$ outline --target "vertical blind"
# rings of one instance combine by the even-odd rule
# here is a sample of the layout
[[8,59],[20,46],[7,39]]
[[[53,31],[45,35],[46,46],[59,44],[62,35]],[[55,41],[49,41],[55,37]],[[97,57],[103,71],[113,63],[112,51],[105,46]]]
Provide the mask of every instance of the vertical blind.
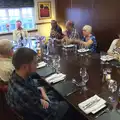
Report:
[[27,7],[33,7],[34,5],[34,0],[0,0],[0,8],[14,8]]

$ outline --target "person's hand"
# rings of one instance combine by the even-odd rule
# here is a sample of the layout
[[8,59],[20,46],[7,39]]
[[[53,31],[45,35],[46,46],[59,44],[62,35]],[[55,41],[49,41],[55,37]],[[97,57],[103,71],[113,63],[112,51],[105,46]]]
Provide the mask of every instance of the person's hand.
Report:
[[42,105],[44,109],[48,109],[49,105],[49,103],[43,99],[40,100]]
[[53,37],[56,36],[57,32],[53,30],[52,29],[51,34]]
[[62,38],[62,43],[67,43],[68,39],[67,35],[66,37],[65,35],[63,39]]
[[84,42],[81,40],[79,41],[80,45],[84,45]]
[[44,99],[49,101],[49,99],[46,93],[44,88],[42,87],[40,87],[40,89],[43,99]]

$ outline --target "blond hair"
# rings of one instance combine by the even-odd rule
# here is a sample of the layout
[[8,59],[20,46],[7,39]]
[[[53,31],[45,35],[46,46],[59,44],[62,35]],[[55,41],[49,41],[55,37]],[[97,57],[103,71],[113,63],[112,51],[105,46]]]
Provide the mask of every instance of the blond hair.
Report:
[[8,55],[13,46],[12,45],[11,41],[7,39],[1,39],[0,42],[0,55]]
[[90,32],[91,34],[92,30],[92,27],[89,25],[85,25],[83,28],[83,30],[87,31],[85,32]]

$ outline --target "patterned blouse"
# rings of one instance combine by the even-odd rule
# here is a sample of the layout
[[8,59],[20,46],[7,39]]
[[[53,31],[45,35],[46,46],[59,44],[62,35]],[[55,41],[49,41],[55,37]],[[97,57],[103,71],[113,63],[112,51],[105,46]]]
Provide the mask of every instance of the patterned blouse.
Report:
[[[90,51],[94,53],[96,52],[97,42],[95,36],[91,35],[90,38],[90,40],[94,41],[93,42],[93,44],[89,46]],[[87,42],[86,38],[84,37],[81,39],[85,42]]]

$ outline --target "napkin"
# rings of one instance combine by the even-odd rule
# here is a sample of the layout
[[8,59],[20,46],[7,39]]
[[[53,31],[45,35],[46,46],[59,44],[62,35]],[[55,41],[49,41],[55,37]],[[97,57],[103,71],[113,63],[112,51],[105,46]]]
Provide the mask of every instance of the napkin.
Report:
[[103,55],[100,59],[103,61],[110,61],[114,59],[114,57],[109,55]]
[[41,68],[46,66],[48,64],[43,61],[39,63],[38,64],[37,68]]
[[62,47],[69,48],[74,47],[76,45],[70,44],[69,45],[65,45]]
[[94,95],[94,96],[79,104],[78,105],[81,110],[87,114],[92,113],[94,114],[106,106],[105,103],[107,102],[98,96],[96,95]]
[[65,79],[66,75],[61,73],[58,74],[56,73],[50,76],[45,79],[48,83],[54,83],[59,82]]
[[84,49],[80,49],[77,51],[81,53],[84,52],[88,52],[89,50],[90,49],[86,49],[82,48]]

